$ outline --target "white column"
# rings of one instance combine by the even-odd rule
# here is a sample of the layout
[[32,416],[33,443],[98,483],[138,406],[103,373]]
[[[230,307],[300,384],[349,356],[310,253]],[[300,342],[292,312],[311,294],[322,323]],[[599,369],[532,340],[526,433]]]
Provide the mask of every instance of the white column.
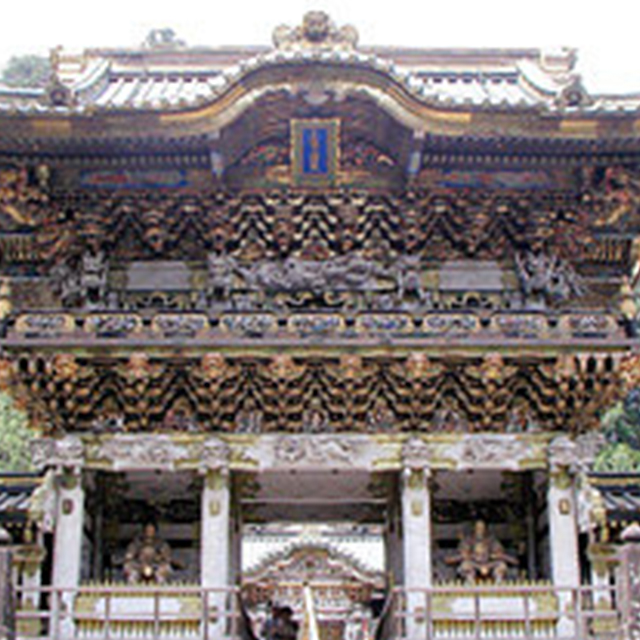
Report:
[[[230,512],[229,475],[226,469],[210,470],[206,473],[202,495],[201,512],[201,584],[203,588],[225,589],[230,586]],[[225,593],[222,591],[209,593],[209,604],[210,610],[216,610],[220,614],[234,605],[233,601],[227,598]],[[211,631],[216,637],[227,628],[224,620],[219,614],[217,624],[213,625]]]
[[405,469],[403,473],[402,508],[402,525],[404,572],[404,585],[407,590],[407,638],[424,637],[426,621],[424,617],[427,602],[424,592],[418,591],[432,586],[432,568],[431,503],[428,482],[431,473],[426,469]]
[[[55,588],[74,590],[80,583],[84,514],[84,492],[80,470],[66,471],[57,477],[56,488],[57,494],[53,562],[53,574],[52,581]],[[70,591],[64,593],[62,600],[61,631],[62,636],[68,635],[73,632],[72,621],[70,614],[73,610],[74,592]],[[53,605],[57,605],[55,597]]]
[[[549,480],[548,497],[548,512],[552,579],[555,587],[578,587],[580,583],[577,513],[575,498],[574,478],[566,467],[552,467]],[[560,635],[570,634],[574,631],[572,619],[573,611],[571,592],[559,592],[559,602],[561,613],[558,631]]]

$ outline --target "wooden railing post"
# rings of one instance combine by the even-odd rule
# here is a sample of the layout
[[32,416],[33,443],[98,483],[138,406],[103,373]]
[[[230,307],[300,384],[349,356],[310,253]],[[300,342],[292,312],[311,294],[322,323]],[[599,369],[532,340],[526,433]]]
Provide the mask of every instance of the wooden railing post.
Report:
[[13,640],[15,637],[15,612],[14,597],[12,577],[12,554],[10,548],[7,546],[11,539],[6,531],[0,527],[0,546],[0,565],[0,640]]
[[618,598],[620,603],[622,636],[624,640],[637,640],[640,636],[640,526],[634,524],[626,528],[621,537],[624,543],[620,555],[618,582]]

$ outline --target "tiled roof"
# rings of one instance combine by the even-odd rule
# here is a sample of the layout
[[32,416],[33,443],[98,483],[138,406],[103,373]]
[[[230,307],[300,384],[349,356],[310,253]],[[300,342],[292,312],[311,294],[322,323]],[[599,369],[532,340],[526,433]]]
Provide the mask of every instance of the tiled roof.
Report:
[[0,477],[0,521],[15,520],[21,520],[26,519],[30,503],[31,496],[40,483],[40,477],[30,474],[2,474]]
[[174,49],[90,50],[78,56],[58,53],[56,65],[59,80],[74,98],[65,106],[53,106],[46,91],[19,91],[0,88],[0,111],[58,112],[104,110],[156,110],[179,109],[209,103],[245,74],[256,69],[291,64],[333,64],[368,68],[388,74],[418,99],[428,104],[486,109],[536,109],[572,112],[634,112],[640,109],[640,95],[616,97],[587,95],[574,71],[575,53],[565,49],[553,55],[537,50],[425,50],[373,47],[348,50],[336,49],[271,49],[257,47],[212,49],[179,47]]
[[592,474],[591,483],[601,495],[608,519],[612,520],[629,522],[634,521],[640,521],[640,473],[613,474]]

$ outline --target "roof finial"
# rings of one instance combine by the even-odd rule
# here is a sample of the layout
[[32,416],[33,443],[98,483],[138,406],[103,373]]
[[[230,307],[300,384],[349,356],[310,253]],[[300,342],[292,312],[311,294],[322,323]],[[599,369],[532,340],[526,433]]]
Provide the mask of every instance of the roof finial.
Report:
[[320,11],[309,11],[304,16],[302,25],[292,28],[282,24],[274,30],[273,37],[275,48],[288,50],[303,49],[352,49],[356,47],[358,39],[358,33],[353,26],[347,25],[338,29],[327,13]]

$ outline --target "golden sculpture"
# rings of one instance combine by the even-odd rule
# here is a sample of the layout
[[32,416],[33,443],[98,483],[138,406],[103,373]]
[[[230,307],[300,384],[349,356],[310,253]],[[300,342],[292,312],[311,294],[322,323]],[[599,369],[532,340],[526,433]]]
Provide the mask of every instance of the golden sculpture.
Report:
[[500,542],[488,533],[487,526],[483,520],[478,520],[475,524],[473,533],[462,538],[456,554],[445,559],[446,564],[456,565],[456,570],[459,576],[467,583],[487,582],[491,581],[497,583],[503,582],[507,576],[508,566],[518,564],[517,559],[507,554]]
[[131,542],[127,548],[124,565],[124,575],[128,584],[140,584],[149,583],[162,584],[166,583],[172,571],[171,552],[169,545],[158,536],[156,526],[149,522],[144,528],[142,535]]

